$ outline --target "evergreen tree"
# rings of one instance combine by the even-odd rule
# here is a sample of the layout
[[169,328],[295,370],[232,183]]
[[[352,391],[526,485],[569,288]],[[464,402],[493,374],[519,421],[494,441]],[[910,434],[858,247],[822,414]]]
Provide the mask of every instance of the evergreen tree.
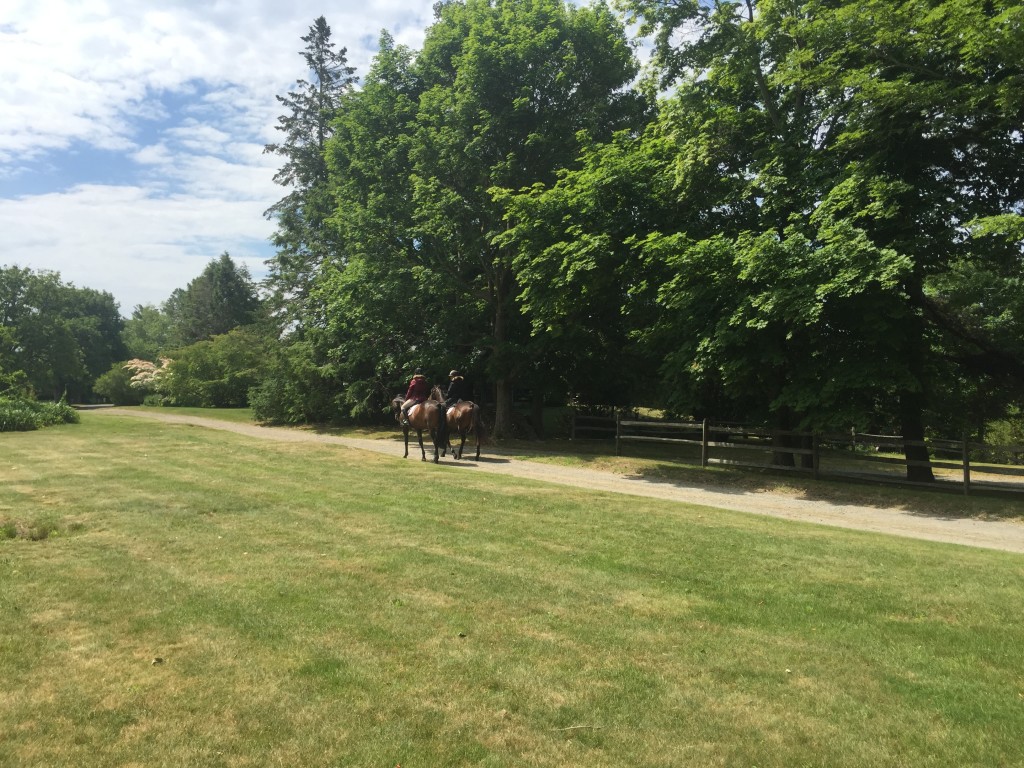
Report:
[[189,283],[185,289],[176,289],[164,304],[163,310],[170,319],[172,330],[170,339],[174,346],[186,346],[255,322],[259,318],[260,303],[255,286],[245,265],[238,267],[225,251],[219,258],[211,261],[200,275]]
[[286,161],[274,177],[275,182],[292,190],[265,212],[266,217],[276,219],[278,229],[271,239],[278,252],[269,260],[271,297],[275,309],[285,322],[301,320],[306,316],[306,303],[311,285],[321,265],[339,250],[337,237],[328,223],[333,206],[325,149],[332,132],[331,124],[355,81],[354,69],[347,65],[346,49],[335,50],[328,24],[323,16],[317,18],[307,34],[301,38],[307,44],[302,54],[309,72],[309,80],[297,80],[297,89],[276,98],[288,111],[279,118],[277,128],[284,136],[281,142],[266,145],[264,152],[282,156]]

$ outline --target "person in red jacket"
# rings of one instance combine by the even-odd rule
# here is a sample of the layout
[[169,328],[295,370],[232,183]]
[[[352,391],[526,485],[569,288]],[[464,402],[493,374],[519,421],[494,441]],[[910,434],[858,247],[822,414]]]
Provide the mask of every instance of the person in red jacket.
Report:
[[409,409],[415,405],[423,402],[429,398],[430,394],[430,386],[420,368],[417,368],[409,384],[402,407],[403,417],[404,421],[408,422]]

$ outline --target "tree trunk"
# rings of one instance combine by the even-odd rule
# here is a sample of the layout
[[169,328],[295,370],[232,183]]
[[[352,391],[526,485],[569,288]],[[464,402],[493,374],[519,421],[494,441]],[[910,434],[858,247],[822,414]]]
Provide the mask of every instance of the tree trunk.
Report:
[[[900,399],[901,428],[904,442],[904,453],[907,464],[906,477],[908,481],[921,482],[934,482],[935,479],[931,465],[927,447],[922,444],[925,437],[923,418],[923,404],[920,392],[904,392]],[[923,465],[916,465],[911,462],[923,462]]]
[[511,437],[513,432],[513,410],[512,406],[513,388],[513,378],[510,374],[507,345],[508,341],[508,316],[509,308],[507,299],[510,289],[511,275],[506,271],[499,271],[494,287],[494,321],[493,329],[496,383],[495,400],[495,420],[492,434],[496,439]]
[[795,467],[794,454],[783,450],[788,447],[793,447],[792,436],[779,433],[790,431],[792,422],[788,408],[781,408],[777,415],[778,423],[772,442],[773,451],[772,464],[776,466]]
[[495,396],[495,419],[492,434],[495,438],[506,438],[512,435],[512,386],[509,378],[501,377],[496,381]]
[[535,387],[533,391],[531,407],[531,424],[535,433],[536,439],[541,440],[545,439],[544,418],[544,401],[543,390]]
[[773,438],[773,457],[772,464],[776,466],[795,467],[794,453],[782,450],[788,447],[792,447],[791,442],[791,436],[785,435],[775,434]]

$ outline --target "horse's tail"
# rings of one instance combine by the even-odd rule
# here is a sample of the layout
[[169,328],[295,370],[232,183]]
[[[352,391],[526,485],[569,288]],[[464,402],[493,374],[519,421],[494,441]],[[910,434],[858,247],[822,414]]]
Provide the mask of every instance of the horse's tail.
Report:
[[483,435],[482,422],[480,414],[480,406],[474,402],[472,406],[472,428],[477,437],[478,445],[483,439]]

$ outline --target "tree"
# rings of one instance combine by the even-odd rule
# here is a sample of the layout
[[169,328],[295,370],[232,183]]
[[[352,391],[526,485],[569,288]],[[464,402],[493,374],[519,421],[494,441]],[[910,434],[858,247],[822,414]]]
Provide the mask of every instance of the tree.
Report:
[[214,336],[175,351],[173,360],[169,360],[156,388],[168,405],[202,407],[243,407],[247,405],[249,392],[258,382],[266,354],[267,338],[251,329],[236,328],[226,333]]
[[582,151],[580,167],[563,172],[555,186],[538,185],[510,196],[506,202],[510,227],[500,238],[516,252],[515,263],[521,288],[520,300],[535,339],[543,339],[556,362],[555,369],[575,401],[592,405],[666,405],[657,385],[658,350],[649,350],[644,342],[645,331],[657,321],[656,289],[665,279],[662,261],[642,259],[634,240],[638,233],[671,230],[686,216],[674,192],[673,143],[652,124],[646,132],[622,131],[607,143],[588,143]]
[[175,289],[164,305],[163,310],[169,319],[172,330],[169,341],[171,346],[184,346],[227,333],[237,327],[252,324],[258,320],[261,305],[255,286],[245,265],[237,266],[225,251],[219,258],[210,261],[199,276],[192,280],[185,289]]
[[936,383],[972,361],[983,375],[1019,372],[1019,348],[977,321],[989,311],[967,312],[947,276],[958,270],[999,277],[1000,293],[1009,294],[1009,274],[1019,274],[1020,244],[998,245],[971,237],[969,222],[1004,222],[1021,211],[1020,89],[1021,9],[1013,3],[922,0],[902,2],[677,2],[638,0],[626,3],[655,37],[662,84],[679,83],[663,118],[677,139],[677,186],[694,214],[691,224],[674,232],[652,232],[643,240],[646,254],[668,263],[676,275],[661,287],[662,335],[691,340],[667,358],[667,377],[718,384],[735,399],[761,409],[780,426],[828,427],[857,413],[888,413],[907,438],[908,477],[930,480],[927,453],[914,444],[924,437],[926,407],[935,403]]
[[96,394],[105,398],[114,405],[138,405],[143,403],[146,394],[142,388],[133,386],[133,372],[128,370],[124,362],[113,363],[108,371],[97,378],[93,385],[93,389]]
[[510,225],[502,203],[508,191],[555,181],[559,170],[575,164],[582,137],[606,138],[641,114],[637,98],[626,89],[638,69],[621,25],[604,5],[576,9],[560,0],[468,0],[437,5],[437,22],[429,29],[415,68],[422,88],[410,155],[412,166],[414,263],[439,275],[439,281],[457,292],[459,304],[486,307],[489,329],[480,342],[487,351],[487,370],[496,387],[495,435],[510,433],[513,384],[526,380],[545,362],[543,345],[532,345],[528,325],[516,300],[520,290],[513,251],[498,238]]
[[123,338],[129,356],[155,361],[171,344],[173,329],[172,319],[167,313],[152,305],[136,305],[131,316],[125,322]]
[[325,18],[320,15],[302,39],[306,44],[303,55],[311,80],[297,80],[297,90],[276,98],[289,111],[279,118],[277,127],[284,135],[283,142],[267,144],[263,152],[281,155],[286,160],[274,177],[275,182],[293,190],[266,211],[265,216],[277,220],[277,231],[271,239],[278,252],[269,262],[270,274],[268,280],[275,306],[286,322],[302,318],[309,289],[323,261],[339,252],[337,239],[328,222],[333,208],[325,149],[333,130],[332,123],[355,82],[354,69],[347,65],[345,48],[336,51]]
[[312,295],[320,316],[308,328],[309,337],[320,351],[318,363],[337,377],[337,405],[346,417],[366,417],[386,407],[401,381],[416,366],[432,367],[447,357],[447,350],[464,342],[467,328],[481,327],[474,306],[454,304],[455,294],[417,261],[417,233],[413,225],[415,210],[412,185],[412,133],[423,87],[413,68],[413,51],[398,45],[386,31],[380,35],[378,51],[360,90],[347,99],[345,109],[335,122],[335,134],[327,147],[336,204],[332,222],[343,241],[344,260],[337,258],[325,269]]
[[117,304],[110,294],[63,283],[58,273],[33,271],[16,267],[0,268],[0,372],[7,378],[14,376],[19,380],[25,380],[36,393],[58,399],[65,394],[72,400],[85,401],[91,396],[91,383],[115,361],[124,358],[124,348],[120,336],[123,324]]

